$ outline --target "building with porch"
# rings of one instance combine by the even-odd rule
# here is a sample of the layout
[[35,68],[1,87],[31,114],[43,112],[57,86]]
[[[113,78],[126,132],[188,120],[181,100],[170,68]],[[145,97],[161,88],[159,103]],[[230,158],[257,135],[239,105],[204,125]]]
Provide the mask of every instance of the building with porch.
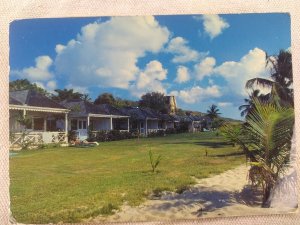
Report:
[[68,109],[43,95],[33,90],[22,90],[18,91],[11,91],[9,94],[9,112],[10,146],[19,149],[23,142],[30,142],[38,144],[47,143],[68,143],[68,115],[69,111]]
[[167,114],[162,114],[154,110],[149,108],[131,107],[125,107],[121,109],[120,109],[123,113],[129,116],[130,116],[130,130],[139,132],[142,135],[146,136],[151,133],[156,132],[160,130],[165,130],[168,128],[174,128],[174,118]]
[[89,132],[106,131],[114,130],[125,131],[129,131],[129,116],[125,114],[118,109],[108,104],[96,105],[90,102],[79,99],[80,100],[66,100],[61,102],[62,105],[70,110],[69,114],[69,118],[70,122],[68,128],[68,130],[76,132],[78,138],[81,140],[88,138]]

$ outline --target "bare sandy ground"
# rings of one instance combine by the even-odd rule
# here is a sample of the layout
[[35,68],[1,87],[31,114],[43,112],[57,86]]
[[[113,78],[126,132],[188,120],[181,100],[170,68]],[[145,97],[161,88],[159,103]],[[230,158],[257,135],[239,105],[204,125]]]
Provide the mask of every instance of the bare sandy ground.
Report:
[[272,214],[285,213],[295,211],[290,208],[270,208],[266,209],[260,208],[259,199],[259,194],[254,192],[249,186],[247,180],[247,173],[248,169],[246,165],[242,165],[234,169],[227,171],[219,175],[208,178],[197,180],[197,184],[190,189],[180,194],[168,192],[164,193],[159,199],[148,200],[143,204],[137,207],[132,207],[124,204],[122,208],[113,215],[108,217],[98,217],[87,221],[90,222],[117,222],[140,221],[157,221],[183,219],[194,219],[212,217],[237,216],[249,215]]

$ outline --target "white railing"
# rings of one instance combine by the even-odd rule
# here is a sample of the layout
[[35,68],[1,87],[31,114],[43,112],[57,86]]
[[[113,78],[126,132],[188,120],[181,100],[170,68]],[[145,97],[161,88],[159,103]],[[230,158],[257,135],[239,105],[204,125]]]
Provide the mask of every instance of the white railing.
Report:
[[158,128],[156,129],[147,129],[147,131],[148,133],[157,132],[161,130],[163,131],[166,130],[162,128]]
[[12,133],[10,139],[10,147],[13,148],[21,148],[25,145],[29,145],[36,146],[40,144],[61,143],[66,143],[67,141],[67,136],[65,132],[45,132],[31,131],[29,132],[24,132]]

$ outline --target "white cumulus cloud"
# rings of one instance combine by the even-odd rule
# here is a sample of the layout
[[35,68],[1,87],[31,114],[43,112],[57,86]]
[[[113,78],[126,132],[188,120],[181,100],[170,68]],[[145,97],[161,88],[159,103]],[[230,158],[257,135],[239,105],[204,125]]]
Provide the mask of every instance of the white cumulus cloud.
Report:
[[43,55],[45,56],[40,56],[35,59],[35,66],[33,67],[28,67],[21,70],[14,70],[13,69],[12,74],[23,78],[23,79],[27,79],[32,82],[39,82],[46,81],[50,79],[54,76],[53,74],[49,69],[53,62],[51,58],[49,56]]
[[204,15],[202,16],[204,29],[205,31],[210,37],[212,39],[216,37],[222,33],[225,29],[229,28],[230,25],[224,19],[218,15]]
[[175,80],[174,81],[178,83],[182,83],[186,82],[190,80],[190,77],[189,72],[187,67],[183,66],[179,66],[177,69],[177,75]]
[[69,41],[65,46],[60,44],[56,46],[57,56],[55,60],[56,71],[62,76],[66,76],[69,82],[76,86],[89,86],[91,85],[98,86],[123,88],[125,89],[129,87],[130,83],[135,81],[139,73],[139,69],[136,64],[139,58],[143,57],[148,52],[157,53],[162,49],[164,44],[168,41],[170,33],[166,27],[162,27],[152,15],[147,17],[115,17],[103,22],[96,22],[82,27],[81,32],[76,38]]
[[197,103],[210,98],[216,98],[222,96],[222,94],[220,90],[220,87],[216,85],[212,85],[205,88],[203,88],[199,86],[195,86],[189,89],[182,90],[178,91],[173,91],[169,94],[176,96],[181,100],[186,103],[190,104]]
[[167,78],[167,69],[164,69],[161,63],[162,62],[156,61],[158,60],[153,60],[147,64],[145,69],[138,74],[136,82],[132,85],[131,85],[129,89],[132,95],[139,97],[144,94],[148,92],[157,92],[166,93],[165,87],[161,82]]
[[172,39],[171,39],[166,49],[166,51],[174,54],[174,56],[172,60],[173,63],[184,63],[193,61],[197,61],[200,57],[208,53],[199,53],[198,51],[191,49],[188,45],[188,41],[181,37],[176,37]]
[[194,66],[195,76],[195,77],[197,80],[201,80],[206,76],[208,76],[212,74],[214,69],[215,64],[216,66],[216,62],[215,58],[211,57],[207,57],[204,59],[199,63]]
[[219,66],[214,69],[214,73],[218,74],[224,77],[227,81],[229,88],[234,92],[239,95],[247,96],[248,94],[246,88],[245,90],[245,85],[248,80],[257,77],[269,78],[268,69],[266,66],[266,56],[264,51],[258,48],[253,48],[255,49],[250,50],[247,54],[240,59],[240,61],[229,61],[225,62]]

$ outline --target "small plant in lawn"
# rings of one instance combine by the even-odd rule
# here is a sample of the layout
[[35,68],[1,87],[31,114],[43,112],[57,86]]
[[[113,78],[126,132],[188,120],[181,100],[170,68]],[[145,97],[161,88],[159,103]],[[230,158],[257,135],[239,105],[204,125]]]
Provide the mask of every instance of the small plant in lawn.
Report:
[[161,160],[161,155],[158,155],[156,159],[155,160],[152,152],[151,150],[149,151],[149,155],[150,163],[152,168],[152,172],[154,173]]

